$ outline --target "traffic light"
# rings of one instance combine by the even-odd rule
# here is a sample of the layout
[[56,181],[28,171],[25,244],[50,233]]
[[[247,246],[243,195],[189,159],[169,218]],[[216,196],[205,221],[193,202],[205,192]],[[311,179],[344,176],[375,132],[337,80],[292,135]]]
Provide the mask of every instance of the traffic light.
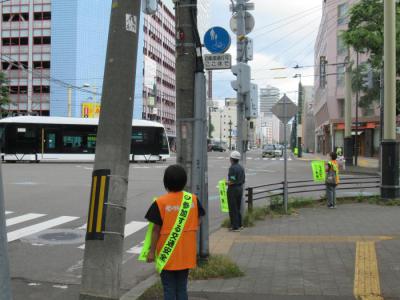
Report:
[[259,101],[258,94],[258,85],[254,84],[251,84],[251,89],[249,95],[246,95],[245,100],[245,118],[249,120],[250,119],[254,118],[254,119],[258,117],[258,99]]
[[156,0],[142,0],[142,9],[143,13],[150,15],[152,15],[156,13],[158,9],[158,1]]
[[241,94],[245,94],[250,92],[250,72],[251,70],[249,65],[240,62],[236,65],[232,66],[231,70],[233,74],[237,76],[236,80],[235,81],[231,81],[231,85],[234,90]]

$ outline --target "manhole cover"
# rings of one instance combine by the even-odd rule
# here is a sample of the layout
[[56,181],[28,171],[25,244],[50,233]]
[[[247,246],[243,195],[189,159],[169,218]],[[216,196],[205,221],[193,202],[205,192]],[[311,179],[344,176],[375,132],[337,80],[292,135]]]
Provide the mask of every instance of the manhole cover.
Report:
[[84,243],[85,231],[80,230],[66,229],[50,229],[36,234],[23,239],[23,241],[28,242],[32,244],[39,245],[54,245],[75,244]]

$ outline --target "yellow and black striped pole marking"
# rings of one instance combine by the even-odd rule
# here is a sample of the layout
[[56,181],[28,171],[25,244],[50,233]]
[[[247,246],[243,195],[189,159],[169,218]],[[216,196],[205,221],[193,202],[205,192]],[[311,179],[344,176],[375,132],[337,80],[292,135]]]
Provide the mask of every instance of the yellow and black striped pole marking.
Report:
[[109,181],[110,170],[103,169],[93,171],[92,178],[91,192],[89,210],[88,220],[87,227],[86,240],[104,240],[104,236],[106,216],[106,209],[105,209],[108,197]]

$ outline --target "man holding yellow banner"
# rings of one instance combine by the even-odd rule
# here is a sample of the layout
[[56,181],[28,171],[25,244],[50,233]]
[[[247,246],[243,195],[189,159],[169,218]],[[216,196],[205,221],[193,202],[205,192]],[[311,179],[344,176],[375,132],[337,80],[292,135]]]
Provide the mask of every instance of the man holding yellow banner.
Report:
[[228,188],[227,193],[228,199],[229,213],[231,225],[231,230],[235,232],[239,231],[243,228],[242,223],[241,206],[243,194],[243,188],[245,181],[245,172],[243,167],[239,163],[241,155],[238,151],[232,151],[230,157],[231,165],[228,172]]
[[150,263],[155,262],[156,268],[160,274],[164,292],[165,299],[188,299],[187,292],[187,287],[188,273],[189,269],[196,267],[197,251],[197,233],[199,226],[199,218],[206,214],[200,203],[195,195],[183,191],[187,181],[187,176],[185,170],[180,165],[171,165],[165,170],[164,177],[164,185],[168,193],[156,199],[149,209],[145,217],[152,225],[152,230],[146,237],[142,252],[139,258],[141,260],[145,259]]

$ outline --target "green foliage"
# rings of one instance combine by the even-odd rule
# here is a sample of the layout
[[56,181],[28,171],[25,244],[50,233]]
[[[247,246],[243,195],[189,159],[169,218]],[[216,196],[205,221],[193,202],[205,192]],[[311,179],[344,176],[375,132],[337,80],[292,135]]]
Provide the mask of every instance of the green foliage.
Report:
[[210,122],[209,123],[209,138],[213,138],[213,135],[212,135],[215,130],[215,129],[214,125]]
[[9,94],[9,90],[8,81],[4,73],[2,72],[0,72],[0,116],[4,116],[7,111],[8,110],[4,107],[6,106],[10,103]]
[[239,277],[243,276],[244,274],[239,268],[229,257],[222,255],[214,255],[209,257],[206,261],[199,263],[195,269],[190,270],[189,277],[190,280],[202,280],[219,278],[226,279],[232,278]]
[[[351,7],[350,12],[350,19],[347,31],[342,32],[342,37],[345,43],[357,52],[369,54],[368,62],[377,74],[382,67],[382,63],[384,39],[384,21],[383,4],[382,0],[362,0]],[[375,84],[373,89],[369,90],[363,89],[360,85],[358,75],[363,67],[359,70],[355,70],[355,75],[353,79],[353,87],[357,90],[364,92],[365,95],[360,98],[360,107],[369,107],[375,101],[379,100],[379,85]],[[397,19],[396,29],[397,43],[397,56],[400,57],[400,8],[398,5],[396,9]],[[397,110],[400,111],[400,84],[398,81],[397,86]],[[400,59],[396,61],[397,74],[400,74]]]

